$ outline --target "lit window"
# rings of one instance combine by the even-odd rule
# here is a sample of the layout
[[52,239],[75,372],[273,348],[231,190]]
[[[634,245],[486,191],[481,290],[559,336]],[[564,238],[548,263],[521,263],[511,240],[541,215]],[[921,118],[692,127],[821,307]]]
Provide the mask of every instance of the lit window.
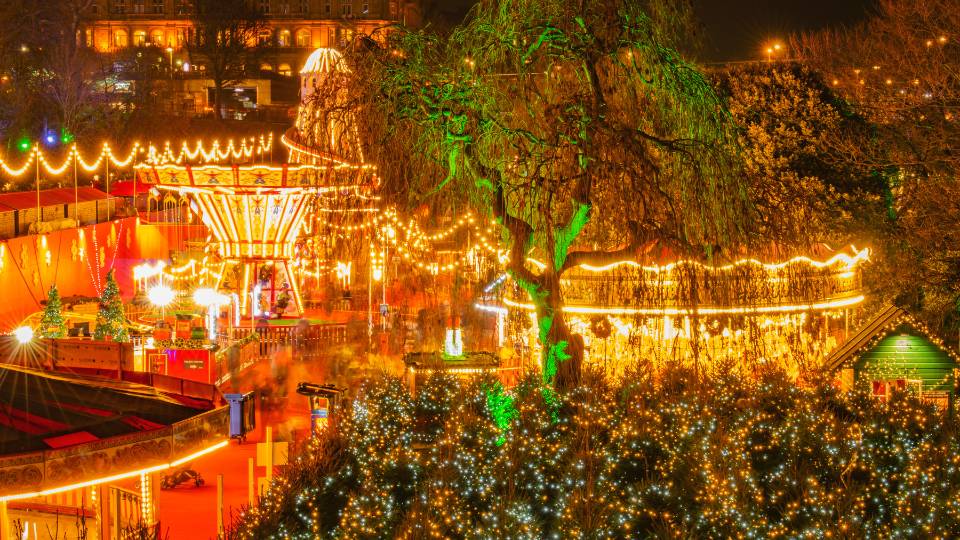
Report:
[[291,34],[289,30],[283,30],[278,33],[278,45],[282,47],[287,47],[291,46]]
[[160,30],[155,30],[151,33],[150,42],[155,46],[164,46],[165,42],[164,37],[164,32]]
[[119,48],[124,48],[128,46],[128,33],[124,30],[116,30],[113,35],[114,37],[114,47]]
[[272,34],[270,30],[265,30],[259,34],[258,39],[258,44],[263,45],[270,45],[272,41]]
[[146,45],[147,38],[147,34],[145,31],[140,30],[133,32],[133,46],[137,47],[141,47]]
[[290,65],[285,63],[279,65],[278,70],[277,70],[280,75],[289,76],[293,75],[292,74],[292,69]]
[[309,30],[303,29],[296,32],[296,47],[307,48],[311,47],[311,34]]

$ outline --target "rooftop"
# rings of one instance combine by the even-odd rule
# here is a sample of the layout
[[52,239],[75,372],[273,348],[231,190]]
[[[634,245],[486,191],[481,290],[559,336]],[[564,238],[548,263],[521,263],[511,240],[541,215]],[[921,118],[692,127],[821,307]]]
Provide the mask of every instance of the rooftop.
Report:
[[200,414],[205,410],[188,406],[147,386],[126,382],[41,371],[10,365],[0,365],[0,394],[5,398],[0,406],[0,454],[22,453],[61,448],[115,437],[161,429]]

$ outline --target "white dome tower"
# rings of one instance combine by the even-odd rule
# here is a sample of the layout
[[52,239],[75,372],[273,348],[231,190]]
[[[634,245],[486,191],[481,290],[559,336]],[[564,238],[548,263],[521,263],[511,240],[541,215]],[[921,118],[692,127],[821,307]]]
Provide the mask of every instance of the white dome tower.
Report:
[[332,73],[348,73],[349,71],[340,52],[331,48],[318,48],[308,58],[300,72],[301,80],[300,90],[301,104],[307,104],[319,85]]

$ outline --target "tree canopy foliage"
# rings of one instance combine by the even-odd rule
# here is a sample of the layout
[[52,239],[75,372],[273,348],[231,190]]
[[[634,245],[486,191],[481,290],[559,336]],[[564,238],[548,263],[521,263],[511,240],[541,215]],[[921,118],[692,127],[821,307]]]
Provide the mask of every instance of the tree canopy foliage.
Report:
[[[955,32],[960,22],[960,5],[951,0],[880,0],[874,16],[855,28],[807,34],[796,39],[794,46],[807,65],[816,70],[855,111],[869,122],[872,132],[866,137],[845,139],[836,148],[850,163],[877,171],[887,185],[895,227],[882,239],[879,275],[883,285],[875,292],[910,308],[924,310],[936,328],[957,327],[960,322],[960,252],[956,247],[960,241],[960,147],[960,129],[957,105],[960,101],[960,43]],[[909,278],[902,272],[909,267]]]
[[560,281],[565,270],[584,263],[598,263],[632,257],[653,240],[680,252],[711,258],[740,236],[748,209],[746,189],[729,147],[736,143],[730,119],[706,78],[671,46],[680,40],[667,2],[510,0],[480,2],[464,23],[447,37],[412,31],[392,32],[370,71],[360,69],[389,135],[401,135],[411,154],[422,154],[438,164],[442,175],[423,174],[415,192],[446,196],[452,191],[482,208],[499,222],[510,252],[508,271],[528,293],[539,319],[545,377],[562,385],[576,382],[583,347],[564,322]]
[[882,177],[867,165],[851,162],[841,150],[843,141],[870,138],[870,126],[824,83],[819,75],[801,64],[777,63],[731,67],[715,73],[717,87],[738,129],[737,142],[756,218],[751,233],[755,247],[760,252],[771,244],[805,253],[811,244],[821,242],[837,246],[852,242],[860,244],[876,239],[886,225],[886,185]]
[[266,44],[262,42],[262,34],[269,31],[265,18],[252,2],[240,2],[233,0],[195,0],[192,14],[195,36],[188,45],[190,52],[205,64],[208,75],[213,83],[214,99],[214,107],[217,117],[223,119],[223,95],[225,87],[241,82],[251,66],[259,67],[258,59],[263,54]]

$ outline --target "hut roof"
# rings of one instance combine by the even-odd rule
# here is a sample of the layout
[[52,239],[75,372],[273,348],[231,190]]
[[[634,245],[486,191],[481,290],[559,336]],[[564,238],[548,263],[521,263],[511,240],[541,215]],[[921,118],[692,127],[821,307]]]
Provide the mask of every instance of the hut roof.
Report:
[[943,346],[941,340],[932,334],[904,310],[894,305],[890,305],[880,311],[859,328],[849,339],[831,353],[825,363],[825,367],[831,371],[839,369],[852,362],[886,336],[899,329],[908,326],[918,333],[929,339],[938,348],[955,361],[960,360],[954,352]]
[[9,365],[0,365],[0,395],[6,396],[0,407],[0,454],[31,452],[52,449],[160,429],[195,416],[202,412],[150,387],[131,383],[59,373],[54,373]]
[[[109,199],[114,197],[93,187],[86,186],[77,188],[76,193],[73,187],[43,190],[39,191],[39,206],[44,207],[62,204],[71,204],[75,202],[86,202]],[[37,198],[38,194],[35,190],[0,194],[0,212],[33,209],[37,208]]]

